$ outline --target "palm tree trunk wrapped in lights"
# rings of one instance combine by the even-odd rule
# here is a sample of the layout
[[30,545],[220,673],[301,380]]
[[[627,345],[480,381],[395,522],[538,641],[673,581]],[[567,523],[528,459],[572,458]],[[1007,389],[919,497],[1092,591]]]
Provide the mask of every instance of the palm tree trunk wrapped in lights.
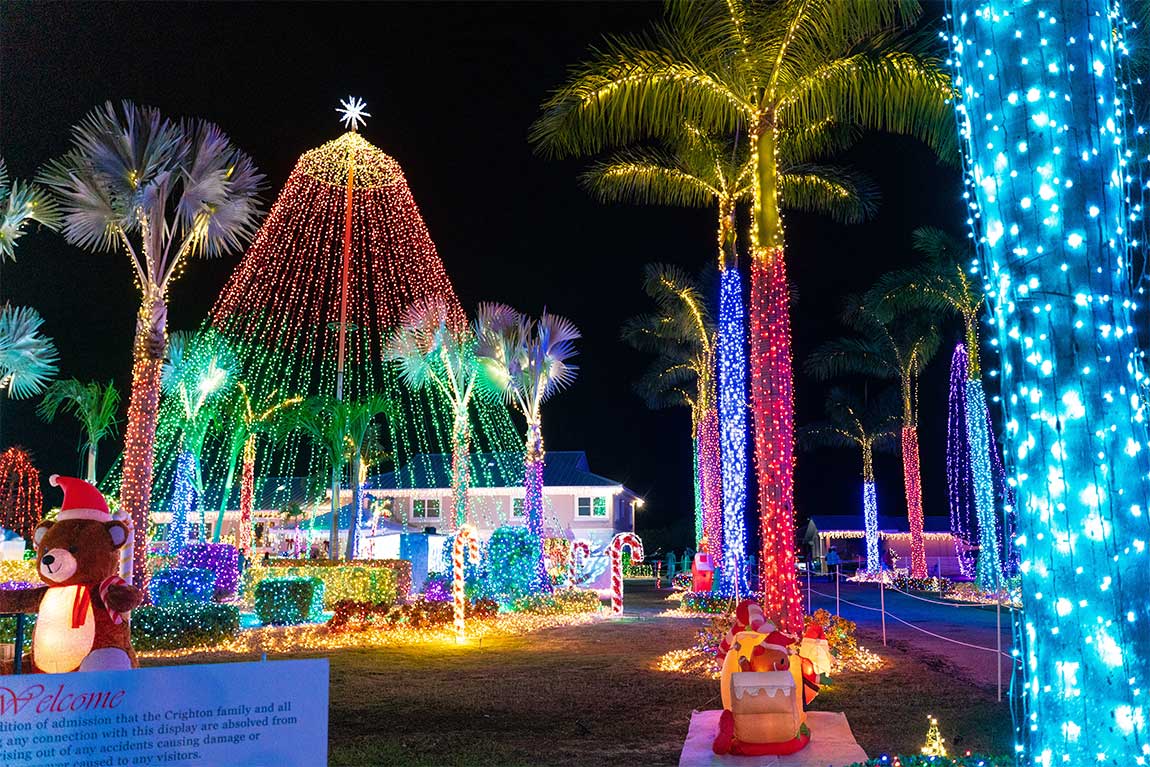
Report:
[[167,297],[169,285],[190,258],[219,256],[238,251],[254,232],[260,216],[256,200],[263,181],[249,157],[237,149],[217,126],[201,120],[172,121],[154,109],[124,102],[119,109],[110,102],[92,111],[73,131],[72,149],[46,166],[40,180],[54,192],[63,216],[65,238],[74,245],[93,251],[123,251],[132,265],[141,296],[133,348],[132,388],[129,398],[121,488],[121,511],[129,516],[133,529],[131,577],[139,587],[146,587],[147,532],[151,502],[153,455],[161,382],[161,367],[167,344]]

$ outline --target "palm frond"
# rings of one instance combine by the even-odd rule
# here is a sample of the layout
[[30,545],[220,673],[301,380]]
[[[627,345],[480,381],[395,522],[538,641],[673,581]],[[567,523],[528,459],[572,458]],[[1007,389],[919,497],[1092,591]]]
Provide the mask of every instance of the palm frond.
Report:
[[842,376],[854,375],[869,376],[888,379],[897,377],[899,372],[897,361],[893,359],[885,344],[873,338],[857,337],[844,337],[825,342],[813,351],[804,362],[804,369],[806,373],[820,380],[826,380]]
[[594,164],[580,176],[580,184],[601,202],[625,202],[646,205],[666,205],[688,207],[707,207],[723,192],[704,179],[685,170],[674,155],[653,149],[637,148],[624,150]]
[[86,433],[86,444],[93,445],[115,433],[120,394],[112,381],[102,384],[94,381],[85,383],[74,378],[55,381],[48,386],[41,401],[37,407],[37,413],[45,422],[52,422],[60,412],[74,415],[83,425]]
[[868,177],[860,173],[836,166],[811,165],[795,166],[787,169],[779,178],[780,205],[785,208],[823,214],[842,223],[859,223],[874,215],[878,210],[879,192],[877,185]]
[[33,308],[5,305],[0,311],[0,392],[6,388],[11,399],[24,399],[40,393],[57,372],[58,353],[54,342],[40,331],[44,320]]
[[52,197],[43,189],[35,184],[10,181],[4,160],[0,157],[0,260],[15,260],[15,252],[16,240],[22,236],[28,223],[34,222],[53,230],[57,230],[61,223],[60,211]]

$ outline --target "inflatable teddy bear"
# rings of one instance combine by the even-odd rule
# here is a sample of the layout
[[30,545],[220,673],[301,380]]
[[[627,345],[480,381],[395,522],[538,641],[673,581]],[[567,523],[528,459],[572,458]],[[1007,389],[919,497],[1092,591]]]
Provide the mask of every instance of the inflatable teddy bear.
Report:
[[93,485],[81,479],[53,475],[48,482],[64,490],[64,502],[55,520],[41,520],[34,533],[39,578],[47,585],[23,590],[0,591],[0,612],[38,613],[33,633],[31,662],[36,671],[52,673],[136,668],[138,663],[130,641],[129,625],[123,618],[143,601],[140,591],[118,577],[120,549],[129,539],[130,529],[121,521],[113,520],[103,497]]

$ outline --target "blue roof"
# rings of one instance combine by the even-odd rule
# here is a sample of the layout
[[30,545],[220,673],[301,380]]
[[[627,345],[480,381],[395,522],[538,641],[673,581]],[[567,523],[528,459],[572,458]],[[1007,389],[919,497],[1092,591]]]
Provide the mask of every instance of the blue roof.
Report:
[[[406,464],[394,471],[372,477],[367,485],[373,489],[446,489],[452,486],[451,456],[447,454],[417,454]],[[581,451],[555,451],[546,453],[544,473],[544,485],[554,487],[614,487],[622,483],[598,475],[590,471],[585,453]],[[470,456],[472,486],[490,488],[523,486],[523,453],[477,453]]]

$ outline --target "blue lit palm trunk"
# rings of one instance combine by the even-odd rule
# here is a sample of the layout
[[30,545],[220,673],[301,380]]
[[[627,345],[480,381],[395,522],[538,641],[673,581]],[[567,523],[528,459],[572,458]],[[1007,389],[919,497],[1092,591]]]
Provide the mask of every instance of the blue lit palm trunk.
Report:
[[994,2],[950,0],[957,29],[952,45],[962,100],[958,112],[966,137],[984,259],[982,263],[1002,357],[1002,390],[1006,414],[1006,438],[1016,466],[1020,566],[1024,605],[1027,763],[1133,766],[1146,758],[1150,654],[1150,553],[1147,549],[1150,470],[1141,358],[1135,346],[1133,302],[1125,237],[1123,103],[1130,95],[1116,86],[1111,4],[1105,0],[1052,3]]
[[967,441],[970,451],[970,466],[973,496],[979,531],[979,547],[976,569],[977,586],[988,591],[997,592],[1001,589],[1002,573],[1002,564],[1000,543],[998,535],[998,522],[994,494],[994,482],[991,465],[991,444],[986,396],[980,378],[966,381],[966,417]]
[[878,574],[882,570],[882,566],[878,536],[878,523],[877,496],[873,468],[873,455],[870,443],[864,443],[863,448],[863,505],[866,555],[866,572]]
[[186,545],[188,540],[189,520],[198,507],[199,493],[197,489],[196,464],[194,455],[189,449],[182,449],[178,455],[170,506],[172,515],[168,535],[168,553],[177,557]]
[[723,543],[720,575],[721,589],[726,593],[747,590],[743,570],[746,549],[745,534],[747,410],[746,395],[746,326],[741,276],[736,266],[721,271],[717,353],[718,361],[718,392],[723,518]]

